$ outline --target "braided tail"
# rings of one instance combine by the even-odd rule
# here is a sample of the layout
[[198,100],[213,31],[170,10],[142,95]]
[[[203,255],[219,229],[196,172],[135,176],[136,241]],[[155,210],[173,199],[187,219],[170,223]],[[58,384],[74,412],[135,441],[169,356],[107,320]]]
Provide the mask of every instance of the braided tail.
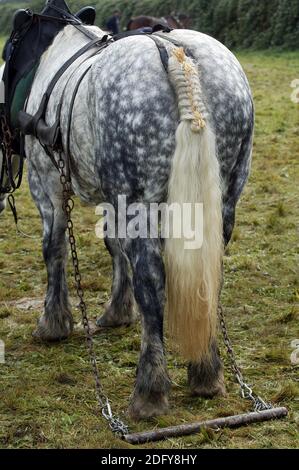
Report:
[[196,216],[196,203],[203,203],[203,241],[201,246],[194,249],[186,249],[186,237],[176,238],[170,236],[166,241],[165,250],[165,259],[167,279],[167,315],[170,334],[186,359],[193,361],[209,358],[210,344],[216,333],[218,296],[220,285],[222,252],[223,254],[221,191],[219,165],[216,155],[215,136],[209,122],[208,114],[203,101],[198,69],[193,60],[185,55],[184,49],[175,47],[169,61],[169,78],[176,92],[180,116],[180,122],[176,132],[176,146],[168,188],[168,204],[178,203],[182,206],[186,202],[192,207],[192,221]]

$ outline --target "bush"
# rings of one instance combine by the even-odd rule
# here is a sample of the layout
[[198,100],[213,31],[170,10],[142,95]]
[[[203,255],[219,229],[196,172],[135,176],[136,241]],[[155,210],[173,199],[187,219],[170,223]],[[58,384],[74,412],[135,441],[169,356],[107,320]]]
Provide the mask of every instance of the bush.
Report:
[[[106,20],[115,8],[122,10],[122,26],[124,30],[131,17],[142,14],[160,17],[175,11],[189,14],[193,20],[193,28],[213,36],[231,48],[257,48],[280,47],[286,49],[299,49],[299,0],[165,0],[69,0],[69,5],[74,12],[84,5],[89,4],[97,8],[97,23],[100,27],[104,27]],[[11,28],[11,18],[14,11],[21,6],[30,7],[39,12],[45,1],[37,0],[27,2],[0,3],[0,34],[8,34]]]

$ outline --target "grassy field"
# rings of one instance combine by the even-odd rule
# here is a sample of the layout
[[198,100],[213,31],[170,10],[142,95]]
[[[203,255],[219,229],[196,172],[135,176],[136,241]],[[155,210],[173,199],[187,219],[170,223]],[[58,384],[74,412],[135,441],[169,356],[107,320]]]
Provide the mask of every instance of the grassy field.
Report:
[[[5,41],[3,37],[0,37],[0,48],[1,54],[2,56],[2,51]],[[0,64],[1,62],[1,56],[0,58]]]
[[[291,341],[299,337],[298,280],[296,253],[298,246],[298,204],[299,106],[291,101],[291,81],[299,76],[299,54],[251,53],[237,54],[248,76],[253,90],[256,109],[256,127],[253,162],[251,177],[238,208],[234,236],[225,257],[225,282],[222,298],[227,315],[230,335],[240,364],[249,383],[253,384],[257,392],[275,404],[288,406],[290,412],[288,420],[259,424],[235,430],[221,430],[144,446],[150,448],[299,448],[299,367],[291,364]],[[29,310],[23,298],[41,300],[45,292],[46,277],[41,250],[41,228],[39,216],[30,197],[26,179],[15,197],[22,230],[34,238],[23,238],[17,235],[12,216],[8,211],[0,216],[0,337],[6,344],[6,364],[0,364],[0,448],[64,448],[68,447],[105,448],[126,448],[130,446],[111,435],[96,408],[93,385],[83,334],[78,329],[70,340],[52,346],[34,343],[31,334],[42,307],[39,301]],[[140,326],[99,332],[94,338],[103,384],[117,413],[129,423],[133,431],[244,412],[249,409],[249,404],[241,400],[230,372],[222,343],[221,347],[226,369],[227,397],[210,400],[190,398],[186,382],[186,370],[183,361],[169,352],[168,361],[173,384],[170,415],[144,423],[133,424],[125,415],[133,384],[140,343]],[[74,217],[83,277],[90,317],[95,318],[102,312],[103,304],[109,297],[111,277],[111,261],[102,244],[95,236],[94,227],[97,219],[92,208],[84,207],[77,201]],[[79,321],[71,270],[69,266],[69,278],[75,318]]]

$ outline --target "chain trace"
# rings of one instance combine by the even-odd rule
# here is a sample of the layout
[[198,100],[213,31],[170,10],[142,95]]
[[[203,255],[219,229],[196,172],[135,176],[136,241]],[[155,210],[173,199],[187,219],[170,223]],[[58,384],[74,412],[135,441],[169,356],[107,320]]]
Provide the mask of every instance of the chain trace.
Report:
[[254,393],[252,389],[245,381],[242,373],[236,361],[235,355],[233,349],[231,341],[228,335],[223,308],[220,303],[218,307],[218,312],[219,320],[223,337],[231,367],[233,373],[240,387],[240,393],[242,398],[252,401],[254,409],[254,411],[260,411],[274,408],[272,404],[265,401],[259,396]]
[[64,172],[65,164],[60,151],[59,156],[58,165],[60,173],[60,180],[63,190],[63,208],[67,217],[67,227],[71,252],[77,294],[79,299],[79,307],[81,311],[82,319],[82,323],[85,331],[87,346],[95,380],[96,397],[103,416],[108,422],[112,432],[121,436],[122,437],[129,432],[127,425],[123,423],[120,419],[113,414],[108,397],[104,393],[100,379],[96,356],[94,349],[94,344],[87,314],[87,307],[84,298],[84,292],[81,283],[81,277],[75,237],[73,231],[73,223],[71,218],[71,214],[74,207],[74,202],[71,196],[71,186]]

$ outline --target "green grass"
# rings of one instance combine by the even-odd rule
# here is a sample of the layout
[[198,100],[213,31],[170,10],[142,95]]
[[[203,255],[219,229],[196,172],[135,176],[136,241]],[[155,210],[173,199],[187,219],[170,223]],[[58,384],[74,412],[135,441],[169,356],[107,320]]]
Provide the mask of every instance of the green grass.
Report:
[[[2,56],[2,51],[4,46],[5,40],[3,37],[0,37],[0,48],[1,54]],[[1,56],[0,58],[0,64],[1,62]]]
[[[257,424],[234,430],[221,430],[144,446],[150,448],[298,448],[299,400],[298,367],[290,363],[291,341],[298,338],[298,277],[296,255],[298,251],[296,227],[298,220],[298,189],[299,119],[298,106],[290,101],[290,82],[299,76],[299,58],[290,53],[281,54],[267,53],[238,53],[253,88],[256,111],[256,126],[252,174],[237,210],[237,221],[233,239],[225,257],[225,282],[222,297],[227,316],[230,335],[245,376],[259,394],[276,404],[287,406],[290,412],[288,420]],[[127,448],[131,446],[113,437],[98,412],[94,396],[93,383],[82,333],[77,330],[70,340],[50,346],[33,343],[31,336],[40,310],[19,310],[13,301],[26,297],[41,298],[45,292],[46,278],[41,249],[41,229],[39,216],[30,197],[26,179],[15,197],[23,231],[36,238],[22,238],[16,234],[12,216],[8,211],[0,217],[0,337],[6,343],[6,363],[0,366],[0,446],[6,448],[64,448],[68,447]],[[169,370],[173,383],[170,414],[148,422],[133,424],[125,415],[134,380],[140,342],[140,325],[97,333],[95,344],[103,385],[111,400],[114,410],[130,424],[133,431],[244,412],[249,409],[249,404],[240,399],[221,343],[222,354],[226,365],[227,398],[208,400],[190,397],[186,382],[186,371],[183,361],[169,352],[168,356]],[[111,277],[111,261],[101,242],[95,237],[94,226],[97,219],[93,210],[77,202],[74,217],[83,277],[90,317],[94,318],[102,313],[102,304],[109,296]],[[71,294],[76,306],[71,270],[69,266]],[[74,306],[75,319],[79,321],[79,310]]]

